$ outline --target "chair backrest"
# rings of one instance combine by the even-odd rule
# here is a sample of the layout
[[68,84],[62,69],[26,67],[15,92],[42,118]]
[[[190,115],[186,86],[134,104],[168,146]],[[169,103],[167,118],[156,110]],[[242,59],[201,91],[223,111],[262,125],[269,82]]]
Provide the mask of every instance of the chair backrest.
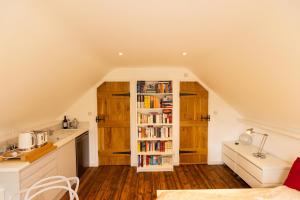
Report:
[[2,188],[0,188],[0,200],[4,200],[4,189]]
[[[79,200],[77,193],[79,185],[79,178],[77,177],[73,177],[67,178],[63,176],[53,176],[46,178],[39,181],[32,185],[30,188],[22,190],[19,194],[25,194],[24,200],[31,200],[41,194],[47,191],[57,189],[62,189],[68,191],[70,200]],[[74,190],[72,187],[73,184],[76,184]]]

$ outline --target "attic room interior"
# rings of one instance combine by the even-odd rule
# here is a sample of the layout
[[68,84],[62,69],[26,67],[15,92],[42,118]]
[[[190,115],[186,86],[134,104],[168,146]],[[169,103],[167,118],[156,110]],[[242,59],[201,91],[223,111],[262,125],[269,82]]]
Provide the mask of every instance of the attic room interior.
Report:
[[230,199],[259,200],[300,200],[300,15],[300,1],[264,0],[260,1],[238,0],[217,1],[197,0],[154,0],[150,1],[132,0],[95,0],[25,1],[0,1],[0,200],[19,200],[138,199],[179,200]]

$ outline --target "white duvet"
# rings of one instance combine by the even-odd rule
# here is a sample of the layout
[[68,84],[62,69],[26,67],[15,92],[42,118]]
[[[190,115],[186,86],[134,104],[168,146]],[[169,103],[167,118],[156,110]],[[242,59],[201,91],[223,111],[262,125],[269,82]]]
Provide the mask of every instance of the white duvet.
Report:
[[157,191],[158,200],[208,200],[206,199],[213,200],[231,200],[235,199],[250,200],[300,200],[300,192],[296,190],[292,189],[285,186],[279,186],[275,188],[268,188],[246,189],[221,189],[199,190],[163,190]]

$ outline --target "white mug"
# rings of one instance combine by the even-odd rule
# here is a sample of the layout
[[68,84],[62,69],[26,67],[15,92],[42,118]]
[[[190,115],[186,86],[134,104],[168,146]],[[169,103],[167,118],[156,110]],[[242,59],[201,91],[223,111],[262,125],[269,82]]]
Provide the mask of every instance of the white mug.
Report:
[[22,150],[28,150],[32,149],[35,145],[36,144],[34,134],[33,132],[27,132],[19,134],[18,141],[18,148]]
[[37,147],[41,147],[43,145],[47,142],[47,133],[45,132],[38,132],[40,133],[36,133],[36,145]]

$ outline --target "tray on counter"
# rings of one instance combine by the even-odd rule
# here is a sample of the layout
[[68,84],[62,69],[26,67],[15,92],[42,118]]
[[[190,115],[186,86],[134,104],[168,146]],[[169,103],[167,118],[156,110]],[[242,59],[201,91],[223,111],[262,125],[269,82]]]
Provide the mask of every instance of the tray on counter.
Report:
[[9,156],[11,155],[9,154],[14,151],[4,153],[0,157],[0,161],[2,161],[14,159],[19,159],[22,161],[28,162],[32,162],[38,159],[57,148],[53,143],[48,143],[42,147],[36,148],[28,152],[24,152],[16,150],[13,150],[18,153],[17,154],[17,156]]
[[22,153],[20,151],[16,150],[11,150],[13,151],[8,151],[0,154],[0,161],[2,161],[14,159],[21,159],[21,155]]

